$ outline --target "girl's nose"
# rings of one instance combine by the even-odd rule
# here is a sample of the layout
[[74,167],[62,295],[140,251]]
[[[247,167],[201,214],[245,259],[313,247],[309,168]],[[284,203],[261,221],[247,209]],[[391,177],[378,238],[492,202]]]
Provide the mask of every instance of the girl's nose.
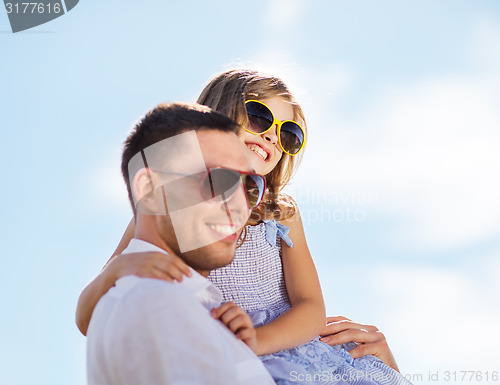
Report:
[[278,125],[274,125],[272,128],[262,135],[265,140],[273,144],[273,145],[277,143],[278,142],[278,138],[276,130],[277,126]]

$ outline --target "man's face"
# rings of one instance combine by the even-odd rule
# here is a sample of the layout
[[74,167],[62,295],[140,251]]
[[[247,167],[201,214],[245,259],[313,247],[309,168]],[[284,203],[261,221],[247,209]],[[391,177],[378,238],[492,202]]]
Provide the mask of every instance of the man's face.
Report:
[[[225,202],[219,197],[208,199],[202,192],[201,184],[208,168],[221,167],[242,171],[252,171],[246,154],[245,147],[235,134],[212,130],[187,133],[195,136],[189,143],[185,142],[181,150],[176,152],[176,156],[169,160],[164,173],[156,173],[156,179],[162,187],[161,196],[165,198],[167,215],[157,215],[156,220],[160,235],[171,249],[183,258],[185,262],[198,271],[208,271],[229,264],[234,257],[237,235],[246,222],[250,214],[244,189],[241,183],[230,199]],[[188,177],[179,174],[189,175]]]

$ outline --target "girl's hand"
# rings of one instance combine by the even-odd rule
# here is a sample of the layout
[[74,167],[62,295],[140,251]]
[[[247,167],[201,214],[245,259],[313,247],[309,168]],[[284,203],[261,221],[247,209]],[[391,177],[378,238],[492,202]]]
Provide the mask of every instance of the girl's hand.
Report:
[[351,320],[341,316],[335,317],[327,317],[327,325],[319,335],[322,336],[321,341],[331,346],[351,342],[355,342],[359,345],[349,352],[353,358],[358,358],[367,355],[372,355],[382,360],[387,365],[399,372],[395,359],[388,345],[383,333],[379,331],[377,327],[370,325],[362,325],[351,321]]
[[149,252],[145,253],[135,253],[118,255],[112,258],[105,267],[103,271],[112,276],[114,281],[126,275],[134,275],[147,278],[161,279],[169,282],[176,281],[181,282],[184,275],[191,276],[191,272],[183,260],[173,253],[165,254],[157,252]]
[[235,304],[232,302],[228,302],[216,308],[211,309],[211,314],[213,318],[218,319],[228,327],[235,335],[239,339],[249,346],[252,351],[257,354],[257,347],[258,349],[256,334],[252,321],[248,314]]

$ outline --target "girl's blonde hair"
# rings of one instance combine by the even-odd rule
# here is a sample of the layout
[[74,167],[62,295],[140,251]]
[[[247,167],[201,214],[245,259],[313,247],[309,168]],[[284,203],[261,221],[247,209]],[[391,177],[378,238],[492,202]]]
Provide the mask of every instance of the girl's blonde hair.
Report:
[[[291,104],[294,112],[294,119],[303,127],[307,134],[306,123],[302,109],[295,101],[293,95],[285,83],[281,79],[254,70],[242,69],[236,69],[221,73],[211,80],[202,91],[197,102],[227,115],[243,127],[247,127],[248,121],[245,105],[246,100],[257,100],[261,101],[275,97],[280,97]],[[257,221],[264,219],[273,219],[282,220],[293,216],[296,210],[295,202],[291,198],[280,192],[289,181],[299,165],[303,152],[302,150],[297,156],[290,156],[284,152],[280,160],[272,171],[265,176],[268,190],[264,199],[260,206],[252,212],[252,220]]]

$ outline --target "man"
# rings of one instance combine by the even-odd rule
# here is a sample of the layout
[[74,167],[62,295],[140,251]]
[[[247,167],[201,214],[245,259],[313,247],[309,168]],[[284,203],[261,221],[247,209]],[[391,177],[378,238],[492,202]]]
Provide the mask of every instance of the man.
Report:
[[275,384],[265,368],[249,347],[256,347],[255,332],[248,316],[234,304],[227,305],[220,321],[210,316],[210,309],[220,306],[221,294],[205,277],[213,269],[229,264],[234,256],[237,233],[249,217],[251,204],[257,204],[264,190],[263,177],[252,174],[244,146],[235,134],[238,128],[232,120],[205,107],[197,105],[168,104],[156,107],[138,124],[126,141],[122,159],[122,168],[136,220],[135,236],[124,253],[172,251],[191,267],[190,276],[176,283],[134,276],[124,276],[101,299],[94,310],[88,331],[88,382],[94,384]]

